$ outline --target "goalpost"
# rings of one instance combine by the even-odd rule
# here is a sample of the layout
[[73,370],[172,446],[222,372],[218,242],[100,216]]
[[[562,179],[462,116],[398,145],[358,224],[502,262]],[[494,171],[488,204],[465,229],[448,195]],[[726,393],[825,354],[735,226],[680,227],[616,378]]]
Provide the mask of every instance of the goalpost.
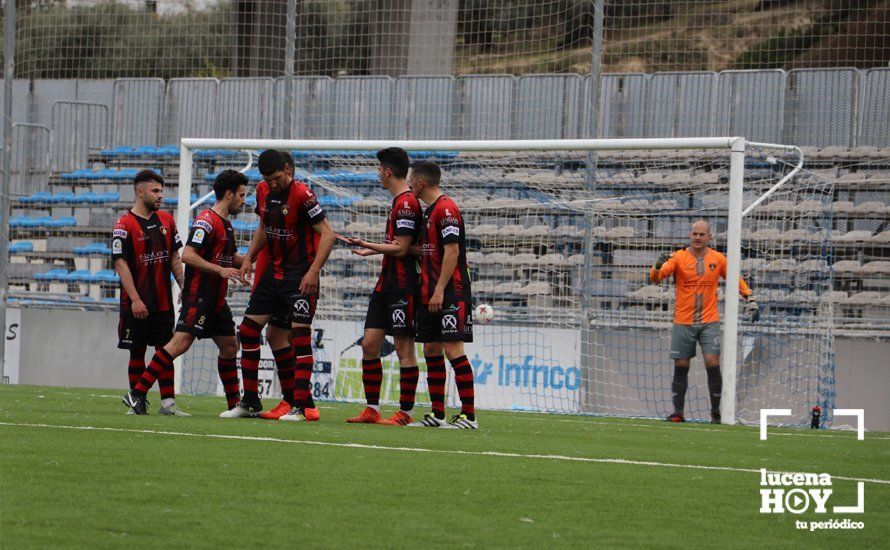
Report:
[[[466,348],[476,375],[477,407],[662,418],[669,412],[672,365],[668,351],[673,309],[673,284],[649,284],[647,271],[659,254],[687,247],[690,223],[702,217],[711,223],[714,247],[728,258],[727,279],[721,297],[723,394],[722,416],[725,423],[755,423],[760,408],[791,407],[797,417],[788,423],[803,426],[810,406],[819,405],[828,412],[834,392],[830,251],[831,225],[830,184],[801,169],[803,160],[798,147],[751,143],[740,137],[703,138],[480,141],[396,141],[181,139],[177,224],[184,234],[195,212],[192,197],[206,194],[214,173],[224,168],[243,169],[245,155],[229,151],[287,150],[295,157],[296,177],[314,188],[336,232],[379,241],[391,197],[377,183],[375,151],[387,147],[403,147],[411,157],[435,159],[443,169],[443,191],[454,198],[465,215],[474,304],[491,303],[497,313],[493,324],[475,326],[475,342]],[[324,270],[316,320],[314,390],[319,399],[362,400],[358,339],[379,262],[358,257],[338,243]],[[215,348],[200,343],[184,359],[180,377],[181,390],[191,393],[215,393]],[[692,365],[686,415],[706,420],[709,406],[703,367]],[[763,309],[763,319],[757,325],[740,316],[736,280],[746,277]],[[384,358],[383,402],[398,401],[398,363],[394,355]],[[257,221],[250,204],[235,223],[240,245],[248,242]],[[234,314],[242,311],[249,294],[239,289],[229,294]],[[417,400],[422,405],[426,384],[422,375]],[[449,404],[457,397],[451,385]]]

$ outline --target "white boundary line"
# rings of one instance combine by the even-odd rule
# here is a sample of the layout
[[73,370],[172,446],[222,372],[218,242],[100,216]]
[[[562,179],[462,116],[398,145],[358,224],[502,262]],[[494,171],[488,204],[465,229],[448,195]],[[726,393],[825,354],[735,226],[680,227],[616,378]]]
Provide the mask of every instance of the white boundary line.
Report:
[[[249,436],[225,434],[211,434],[105,427],[60,425],[29,423],[0,422],[0,426],[59,429],[127,433],[170,436],[187,436],[200,438],[312,445],[318,446],[419,453],[424,453],[505,458],[535,459],[572,462],[616,464],[669,468],[675,468],[760,474],[761,469],[755,469],[689,464],[681,464],[611,458],[574,457],[564,455],[528,454],[494,451],[475,451],[387,446],[356,443],[325,442],[321,441],[288,439],[262,436]],[[890,485],[890,480],[849,477],[831,475],[833,479]]]

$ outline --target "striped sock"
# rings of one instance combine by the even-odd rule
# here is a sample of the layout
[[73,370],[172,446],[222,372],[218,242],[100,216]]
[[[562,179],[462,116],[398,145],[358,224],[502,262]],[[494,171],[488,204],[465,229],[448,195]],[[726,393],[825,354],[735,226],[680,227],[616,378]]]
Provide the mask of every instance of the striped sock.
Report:
[[260,356],[261,335],[260,333],[262,326],[249,318],[245,317],[239,327],[239,339],[242,350],[241,365],[242,376],[244,387],[244,396],[247,398],[258,399],[258,372]]
[[419,379],[419,368],[416,366],[400,367],[400,409],[404,412],[411,412],[414,406],[416,390]]
[[475,420],[474,397],[474,380],[472,368],[465,354],[450,361],[455,374],[455,380],[460,400],[462,404],[461,413],[467,416],[468,420]]
[[435,416],[440,419],[444,419],[445,415],[445,395],[446,373],[445,362],[443,356],[425,356],[427,367],[427,380],[430,398],[432,405],[432,410]]
[[240,391],[236,360],[235,358],[226,358],[218,357],[218,370],[220,379],[223,384],[225,394],[228,408],[231,409],[238,403],[240,396]]
[[296,365],[294,379],[294,405],[298,407],[310,408],[314,408],[315,404],[311,392],[311,379],[313,364],[313,359],[311,343],[311,328],[300,328],[292,329],[292,345],[296,359]]
[[379,406],[380,389],[383,375],[381,360],[379,357],[373,359],[362,359],[362,380],[368,405]]
[[134,388],[133,393],[140,396],[145,396],[156,380],[160,378],[164,372],[168,369],[172,372],[172,367],[173,357],[162,348],[159,348],[154,355]]
[[[174,373],[173,359],[171,356],[171,361],[161,372],[158,378],[158,383],[162,401],[165,399],[173,400],[175,396]],[[161,351],[163,348],[156,348],[157,351]]]
[[295,363],[293,347],[289,345],[287,347],[273,351],[282,392],[284,400],[293,406],[294,402],[294,379]]
[[128,377],[130,389],[133,390],[136,386],[146,367],[145,358],[146,348],[130,349],[130,356],[128,364]]

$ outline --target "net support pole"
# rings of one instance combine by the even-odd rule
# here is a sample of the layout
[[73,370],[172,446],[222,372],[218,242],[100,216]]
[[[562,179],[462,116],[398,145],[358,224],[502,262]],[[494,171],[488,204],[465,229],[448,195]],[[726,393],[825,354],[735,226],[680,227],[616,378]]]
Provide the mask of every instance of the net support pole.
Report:
[[[191,149],[181,144],[180,149],[179,177],[177,199],[176,224],[184,245],[187,238],[190,218],[190,197],[192,185],[193,159]],[[182,356],[174,359],[174,391],[180,394],[182,378]],[[174,312],[174,320],[178,318],[181,307],[180,302],[181,291],[178,284],[173,284]]]
[[730,185],[729,189],[726,256],[727,260],[727,272],[725,284],[724,302],[722,361],[723,385],[722,389],[721,414],[723,423],[736,424],[736,402],[738,319],[738,283],[740,275],[744,169],[745,162],[746,140],[742,138],[735,138],[731,141],[730,158]]
[[5,7],[4,30],[4,71],[3,132],[2,166],[0,166],[0,219],[0,269],[0,326],[3,332],[0,338],[0,384],[5,378],[5,357],[7,302],[7,269],[8,259],[10,196],[11,188],[12,122],[12,98],[15,62],[16,1],[7,0]]
[[284,103],[283,138],[288,139],[293,137],[292,129],[293,117],[293,89],[295,40],[296,24],[296,4],[297,0],[287,0],[285,42],[285,55],[283,72],[284,80]]

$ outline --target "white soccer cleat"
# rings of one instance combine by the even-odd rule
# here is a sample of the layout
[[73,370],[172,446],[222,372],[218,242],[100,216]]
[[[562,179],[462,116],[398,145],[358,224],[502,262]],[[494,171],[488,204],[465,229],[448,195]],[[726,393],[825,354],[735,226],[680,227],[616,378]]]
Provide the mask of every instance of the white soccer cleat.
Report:
[[224,411],[219,414],[219,418],[255,418],[262,409],[260,408],[254,407],[241,401],[239,401],[235,406],[228,410]]
[[191,417],[192,415],[178,408],[175,403],[168,407],[162,406],[159,410],[160,415],[174,416],[187,417]]
[[439,419],[431,412],[424,415],[420,420],[407,424],[408,427],[423,427],[440,428],[448,426],[447,422],[443,419]]
[[295,422],[306,422],[307,419],[304,413],[303,408],[297,407],[293,407],[289,412],[278,418],[282,421]]
[[454,429],[478,429],[478,422],[475,420],[469,420],[465,414],[459,414],[452,417],[447,425],[442,426],[443,428]]

